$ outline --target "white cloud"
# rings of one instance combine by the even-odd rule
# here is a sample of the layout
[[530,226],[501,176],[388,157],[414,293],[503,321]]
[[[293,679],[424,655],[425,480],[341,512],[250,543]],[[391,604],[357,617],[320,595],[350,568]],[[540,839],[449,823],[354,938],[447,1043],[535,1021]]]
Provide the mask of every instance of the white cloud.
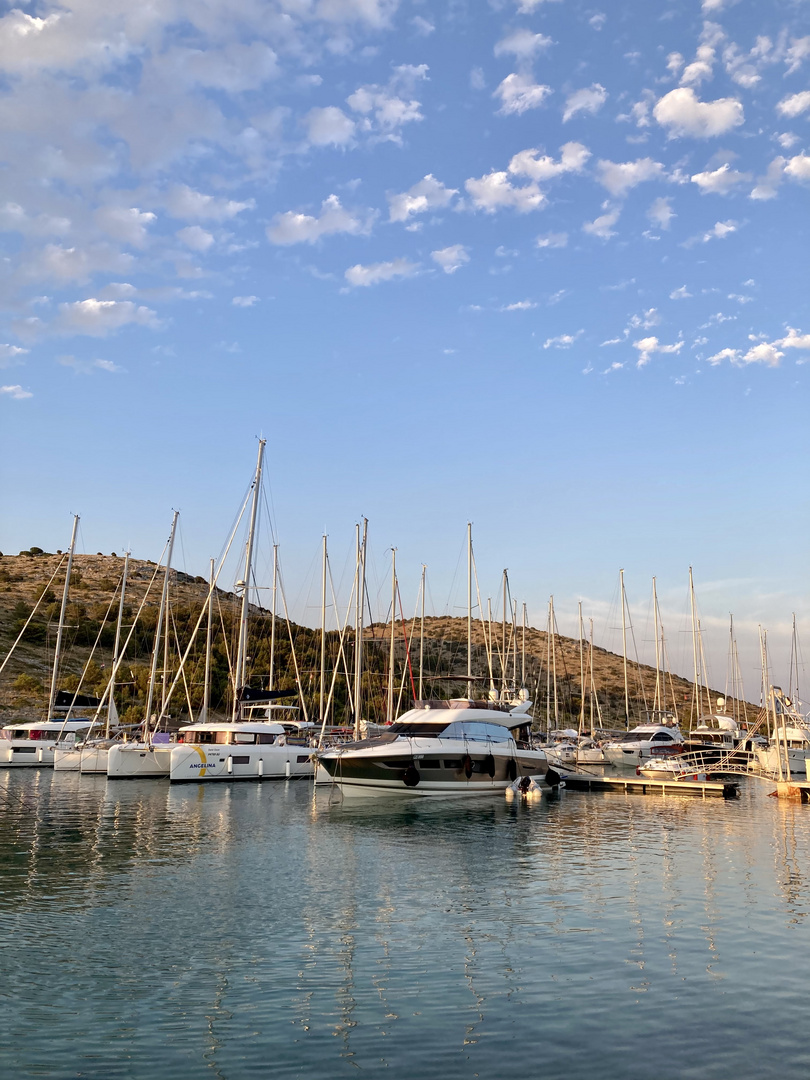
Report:
[[810,35],[799,39],[795,38],[791,39],[791,44],[786,51],[785,56],[785,61],[788,66],[786,74],[791,74],[799,69],[804,60],[810,56]]
[[523,213],[539,209],[547,200],[535,183],[519,187],[513,187],[506,171],[496,172],[494,171],[478,179],[470,178],[465,183],[465,188],[472,199],[476,208],[491,214],[502,208],[511,208]]
[[726,163],[713,171],[705,171],[691,176],[691,181],[697,185],[703,194],[711,193],[726,195],[741,183],[751,179],[750,174],[739,172],[731,168],[730,164]]
[[201,253],[207,251],[214,243],[214,238],[212,234],[208,232],[198,225],[184,227],[176,233],[177,238],[184,244],[192,250]]
[[606,89],[601,84],[595,83],[588,88],[581,89],[572,93],[567,97],[563,114],[563,122],[566,122],[579,112],[594,114],[603,106],[608,96]]
[[587,148],[579,142],[568,142],[560,148],[560,160],[556,161],[548,155],[541,155],[540,149],[528,149],[520,152],[513,156],[507,170],[514,175],[525,176],[534,181],[549,180],[568,172],[581,173],[591,155]]
[[324,236],[342,233],[353,235],[369,233],[375,215],[369,212],[349,211],[342,206],[338,196],[332,194],[323,202],[320,215],[316,216],[290,211],[275,215],[265,232],[272,244],[285,246],[304,242],[312,244]]
[[784,170],[786,174],[793,180],[806,181],[810,180],[810,157],[804,154],[800,154],[788,160]]
[[447,274],[451,274],[470,261],[470,257],[465,246],[460,244],[456,244],[431,252],[431,257]]
[[650,336],[633,342],[633,347],[639,351],[639,358],[636,365],[639,369],[646,365],[654,354],[678,354],[683,346],[683,340],[670,345],[662,345],[657,337]]
[[507,54],[513,55],[520,60],[530,60],[539,52],[545,50],[553,43],[552,39],[539,33],[534,33],[526,28],[519,28],[496,43],[493,54],[497,57]]
[[669,298],[675,300],[691,298],[693,294],[689,293],[685,285],[675,289],[669,294]]
[[531,109],[539,107],[552,91],[549,86],[535,83],[532,76],[527,73],[512,73],[505,78],[493,93],[493,97],[499,98],[501,102],[500,113],[504,115],[519,115]]
[[767,366],[774,367],[778,366],[780,361],[784,354],[778,349],[776,344],[763,342],[750,348],[742,358],[740,362],[745,364],[756,363],[761,363]]
[[432,174],[428,174],[406,192],[387,196],[389,204],[389,220],[393,222],[406,222],[414,215],[423,213],[432,209],[440,209],[446,207],[457,193],[457,189],[450,189],[434,178]]
[[739,349],[729,348],[724,348],[715,354],[707,358],[707,363],[717,366],[725,360],[735,364],[739,363],[740,353]]
[[22,400],[30,398],[34,395],[31,392],[24,389],[18,384],[13,385],[6,385],[0,386],[0,394],[9,396],[12,400]]
[[133,247],[140,248],[146,244],[149,238],[148,227],[156,221],[156,216],[153,212],[143,211],[136,207],[124,207],[106,206],[98,209],[95,213],[95,221],[102,230],[114,239]]
[[568,234],[565,232],[551,233],[540,235],[536,238],[536,246],[541,249],[548,248],[563,248],[567,246],[568,240]]
[[810,90],[805,90],[786,97],[777,104],[777,111],[782,115],[788,117],[795,117],[810,109]]
[[24,277],[35,280],[42,279],[64,282],[87,282],[96,272],[127,272],[132,268],[134,260],[132,255],[122,252],[110,244],[102,242],[81,247],[77,246],[66,247],[58,244],[47,244],[23,262],[21,273]]
[[435,30],[435,25],[428,20],[421,16],[417,15],[410,20],[411,24],[419,35],[426,37],[433,33]]
[[9,344],[0,344],[0,369],[19,365],[25,362],[18,358],[30,352],[29,350],[21,347]]
[[782,180],[786,162],[784,157],[779,156],[770,163],[765,175],[758,178],[756,186],[752,190],[749,197],[753,200],[768,200],[775,197]]
[[613,196],[618,198],[622,197],[632,188],[645,181],[661,178],[664,174],[663,165],[649,158],[643,158],[633,162],[617,163],[605,160],[599,160],[597,167],[599,174],[599,181]]
[[671,206],[671,200],[667,197],[658,197],[652,204],[647,212],[647,218],[663,230],[668,229],[672,220],[676,216]]
[[539,305],[535,302],[528,299],[501,306],[499,310],[502,312],[509,312],[530,310],[535,308]]
[[715,57],[715,50],[710,44],[700,44],[697,49],[695,60],[687,65],[683,70],[680,81],[681,85],[699,86],[701,82],[712,77]]
[[242,308],[247,308],[252,307],[260,299],[254,295],[248,296],[237,296],[233,297],[231,302],[233,306],[236,306]]
[[421,103],[411,96],[419,82],[427,79],[428,65],[424,64],[416,66],[407,64],[396,67],[386,86],[371,84],[362,86],[346,99],[350,108],[361,116],[356,129],[370,134],[372,141],[385,141],[402,142],[400,130],[406,123],[422,121],[424,117],[420,111]]
[[320,108],[313,108],[304,116],[303,121],[307,129],[308,141],[314,146],[347,146],[354,141],[356,123],[339,108],[334,106]]
[[418,265],[411,262],[405,258],[398,258],[391,261],[367,265],[358,264],[346,270],[344,276],[349,285],[356,287],[367,287],[398,278],[410,277],[417,273]]
[[183,220],[202,220],[223,221],[231,219],[246,209],[252,209],[255,205],[255,201],[251,199],[242,202],[202,193],[193,189],[186,185],[176,185],[169,189],[164,202],[165,207],[173,217]]
[[57,357],[57,363],[63,366],[71,368],[77,374],[90,375],[95,371],[99,370],[109,373],[121,373],[126,370],[112,361],[102,359],[98,359],[90,361],[81,360],[71,355]]
[[724,98],[709,102],[701,102],[690,88],[680,87],[663,96],[656,104],[653,110],[653,114],[657,122],[668,131],[669,137],[691,136],[697,138],[708,138],[722,134],[742,124],[744,119],[743,107],[738,100],[731,98]]
[[52,328],[58,334],[82,334],[90,336],[105,336],[129,325],[137,325],[155,328],[159,325],[156,314],[153,310],[130,301],[100,300],[92,298],[81,301],[60,304],[57,317]]
[[648,329],[661,323],[661,317],[655,307],[645,310],[642,315],[633,315],[629,321],[629,326],[634,329],[642,328]]
[[[769,342],[765,340],[752,345],[744,355],[740,349],[730,348],[725,348],[708,358],[708,362],[714,365],[721,364],[725,359],[737,366],[743,366],[755,363],[763,364],[769,367],[777,367],[785,354],[783,350],[793,348],[810,350],[810,334],[805,334],[793,328],[789,328],[786,337]],[[749,335],[749,339],[756,341],[757,335]]]
[[620,208],[614,208],[609,210],[605,213],[597,217],[594,221],[583,224],[582,229],[585,233],[607,240],[616,234],[612,227],[618,222],[620,214]]
[[788,328],[788,335],[776,343],[783,348],[787,348],[810,349],[810,333],[803,333],[793,328]]
[[547,349],[552,347],[557,348],[569,348],[578,338],[584,334],[584,330],[580,329],[573,334],[562,334],[555,337],[547,338],[543,345],[543,349]]
[[596,30],[601,30],[607,19],[606,13],[598,12],[590,17],[588,21],[590,26]]
[[731,220],[723,222],[716,222],[713,227],[702,235],[701,240],[704,242],[708,242],[714,239],[723,239],[738,230],[738,222]]

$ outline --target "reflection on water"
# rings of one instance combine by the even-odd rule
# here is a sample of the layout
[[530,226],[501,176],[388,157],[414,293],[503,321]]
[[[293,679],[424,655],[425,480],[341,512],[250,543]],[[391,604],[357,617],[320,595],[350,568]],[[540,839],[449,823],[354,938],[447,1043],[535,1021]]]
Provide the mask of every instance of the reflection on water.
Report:
[[389,799],[336,802],[307,783],[170,787],[157,781],[108,782],[102,777],[20,771],[0,774],[0,908],[2,952],[0,1074],[17,1077],[318,1077],[386,1074],[446,1078],[517,1074],[612,1078],[766,1076],[805,1077],[810,1061],[804,1029],[810,940],[807,916],[810,807],[768,799],[764,789],[750,784],[736,802],[566,792],[538,802]]

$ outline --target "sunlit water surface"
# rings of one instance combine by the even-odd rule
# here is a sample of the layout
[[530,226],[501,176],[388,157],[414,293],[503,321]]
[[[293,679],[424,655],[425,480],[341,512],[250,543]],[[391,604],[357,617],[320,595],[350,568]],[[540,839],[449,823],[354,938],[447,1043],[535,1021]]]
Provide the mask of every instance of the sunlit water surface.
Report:
[[500,799],[335,801],[306,783],[171,786],[47,772],[0,773],[0,1075],[11,1077],[353,1077],[362,1074],[410,1077],[721,1078],[810,1076],[810,806],[781,803],[752,781],[737,802],[564,792],[557,798],[515,805]]

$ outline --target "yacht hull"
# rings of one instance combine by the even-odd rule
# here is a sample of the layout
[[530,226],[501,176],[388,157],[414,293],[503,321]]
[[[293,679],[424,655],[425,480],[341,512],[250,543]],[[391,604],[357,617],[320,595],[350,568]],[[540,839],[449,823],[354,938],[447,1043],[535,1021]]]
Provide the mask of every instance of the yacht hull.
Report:
[[[788,754],[791,777],[803,779],[807,778],[807,761],[810,757],[810,744],[806,747],[788,747]],[[779,771],[779,755],[781,753],[782,767],[784,771],[785,750],[784,746],[780,746],[778,754],[776,747],[770,746],[756,750],[757,759],[760,767],[771,772],[776,776]]]
[[176,746],[171,750],[170,777],[171,783],[186,782],[251,780],[280,780],[313,777],[315,770],[312,751],[308,747],[288,744],[284,745],[206,745],[184,743]]
[[21,742],[18,746],[16,741],[0,740],[0,767],[53,768],[54,762],[55,746],[53,742],[43,743],[32,741]]
[[86,747],[81,750],[80,771],[83,774],[108,774],[109,747],[96,746],[98,747]]
[[113,779],[138,779],[151,778],[158,779],[169,778],[172,745],[156,745],[151,747],[141,744],[123,744],[109,748],[108,752],[107,777]]
[[68,748],[57,748],[55,752],[53,766],[55,771],[74,772],[80,771],[81,757],[82,752],[80,748],[72,747]]

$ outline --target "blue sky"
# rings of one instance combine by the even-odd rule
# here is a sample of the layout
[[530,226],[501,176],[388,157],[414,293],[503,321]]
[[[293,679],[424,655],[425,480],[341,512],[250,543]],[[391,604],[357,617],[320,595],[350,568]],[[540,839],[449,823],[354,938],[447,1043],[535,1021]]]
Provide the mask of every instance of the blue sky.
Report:
[[610,606],[620,565],[642,624],[654,572],[674,635],[682,639],[687,565],[694,564],[715,683],[723,682],[726,615],[734,610],[753,693],[759,622],[769,627],[779,667],[791,612],[807,614],[806,362],[810,357],[807,256],[810,33],[805,0],[581,3],[570,0],[425,0],[168,0],[158,5],[68,0],[3,6],[0,21],[0,300],[3,519],[0,550],[65,546],[71,512],[81,512],[86,549],[157,555],[174,506],[182,510],[186,569],[201,573],[221,544],[252,467],[257,434],[268,437],[268,475],[291,593],[304,597],[322,531],[344,555],[364,513],[380,568],[396,544],[404,583],[428,563],[436,612],[460,609],[464,590],[454,574],[467,520],[473,520],[485,592],[494,594],[503,565],[537,625],[552,591],[565,630],[581,597],[604,644],[614,644]]

